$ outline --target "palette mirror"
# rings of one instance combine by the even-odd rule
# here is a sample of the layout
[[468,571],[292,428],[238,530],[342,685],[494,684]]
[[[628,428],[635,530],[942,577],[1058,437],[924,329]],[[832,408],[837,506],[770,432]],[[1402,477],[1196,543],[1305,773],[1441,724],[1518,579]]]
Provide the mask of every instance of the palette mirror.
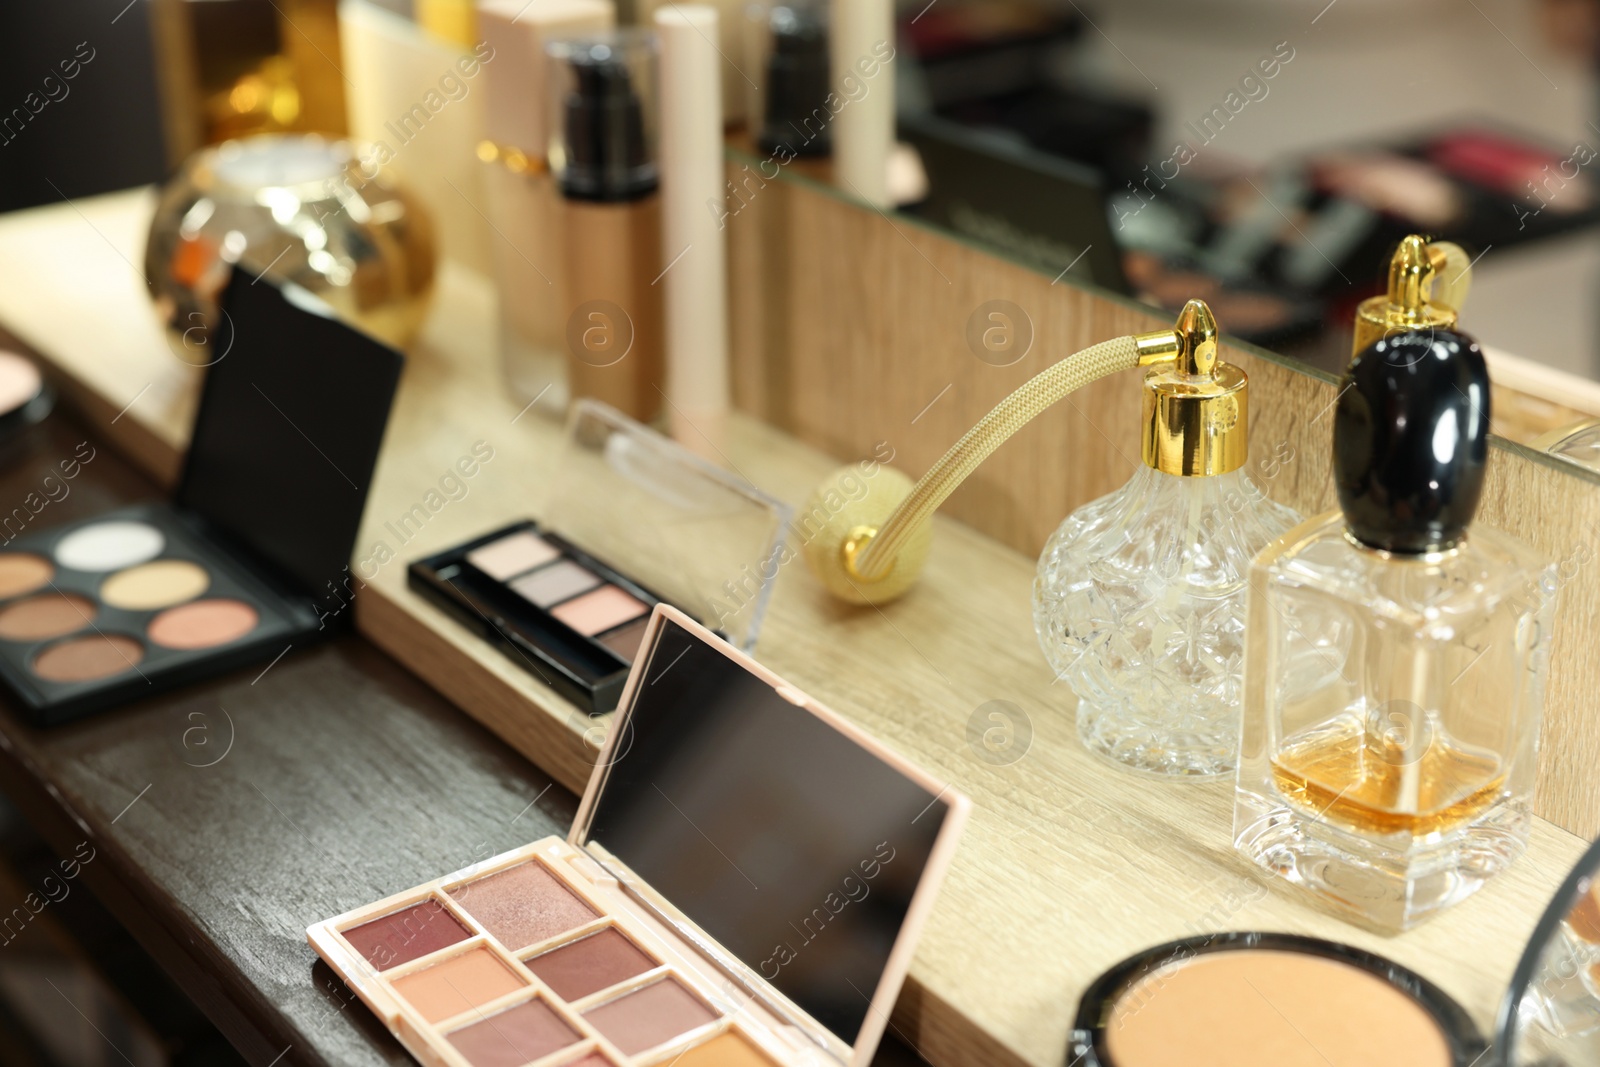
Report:
[[[1287,5],[1258,0],[1128,0],[1094,4],[1062,0],[898,0],[895,74],[903,182],[890,185],[899,227],[930,226],[1067,284],[1174,312],[1190,297],[1208,300],[1227,334],[1302,372],[1330,379],[1349,361],[1356,303],[1383,290],[1390,256],[1402,236],[1417,232],[1461,245],[1473,260],[1472,285],[1459,322],[1489,348],[1497,385],[1495,427],[1502,439],[1542,451],[1554,437],[1600,412],[1600,190],[1592,173],[1600,156],[1600,125],[1594,113],[1599,8],[1577,0],[1489,0],[1459,12],[1440,1],[1384,6],[1373,0]],[[732,158],[768,179],[830,182],[813,159],[775,167],[770,153],[749,141],[731,147]],[[1558,468],[1571,472],[1584,457],[1570,452]]]

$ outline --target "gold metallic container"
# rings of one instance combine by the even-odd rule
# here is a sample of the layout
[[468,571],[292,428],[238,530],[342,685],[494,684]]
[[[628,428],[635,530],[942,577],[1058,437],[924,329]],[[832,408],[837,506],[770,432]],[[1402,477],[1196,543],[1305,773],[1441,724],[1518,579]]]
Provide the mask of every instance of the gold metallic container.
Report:
[[1450,329],[1455,327],[1470,284],[1471,263],[1461,246],[1445,242],[1429,242],[1421,235],[1409,235],[1401,241],[1391,259],[1386,293],[1369,298],[1359,305],[1355,318],[1352,358],[1383,337],[1396,333],[1429,328]]
[[1139,363],[1151,366],[1144,380],[1142,453],[1144,464],[1165,473],[1182,476],[1214,476],[1237,470],[1246,463],[1248,452],[1248,378],[1239,367],[1217,360],[1217,324],[1208,306],[1200,301],[1190,301],[1179,316],[1175,330],[1139,336]]
[[428,309],[436,267],[435,234],[430,217],[416,198],[380,170],[374,157],[347,141],[297,134],[273,134],[232,141],[194,153],[163,190],[150,227],[145,256],[146,281],[178,358],[201,366],[213,361],[209,338],[221,315],[217,300],[234,262],[276,281],[292,282],[324,299],[344,320],[397,347],[404,347],[414,337]]

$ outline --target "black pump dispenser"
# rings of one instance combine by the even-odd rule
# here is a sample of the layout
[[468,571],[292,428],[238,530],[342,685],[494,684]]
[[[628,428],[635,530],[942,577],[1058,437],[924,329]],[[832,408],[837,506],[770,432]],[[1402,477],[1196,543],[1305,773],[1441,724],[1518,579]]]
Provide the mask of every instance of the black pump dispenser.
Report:
[[1341,381],[1334,428],[1334,471],[1338,497],[1351,537],[1372,548],[1409,556],[1447,550],[1459,543],[1474,516],[1481,495],[1488,454],[1490,423],[1490,381],[1484,357],[1475,339],[1460,332],[1434,329],[1392,334],[1367,347],[1351,363]]
[[569,92],[564,101],[564,127],[568,157],[561,179],[562,191],[568,198],[609,202],[638,200],[656,190],[658,182],[657,164],[651,157],[644,126],[643,107],[627,64],[610,43],[594,42],[574,51],[569,58],[575,75],[575,91]]

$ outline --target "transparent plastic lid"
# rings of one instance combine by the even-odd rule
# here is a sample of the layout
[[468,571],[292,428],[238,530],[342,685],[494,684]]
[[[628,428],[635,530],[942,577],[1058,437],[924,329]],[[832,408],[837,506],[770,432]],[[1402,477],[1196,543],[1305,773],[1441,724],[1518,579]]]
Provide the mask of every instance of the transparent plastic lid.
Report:
[[570,410],[565,444],[536,515],[542,526],[632,578],[746,652],[753,649],[782,558],[792,509],[739,477],[710,464],[655,431],[598,402],[581,399]]
[[1494,1062],[1505,1067],[1592,1067],[1600,1062],[1600,842],[1593,844],[1558,892],[1541,920],[1516,971],[1498,1021],[1496,1043],[1502,1056]]
[[653,34],[637,27],[577,38],[552,41],[547,47],[549,78],[549,163],[566,197],[603,202],[633,201],[657,189],[657,41]]

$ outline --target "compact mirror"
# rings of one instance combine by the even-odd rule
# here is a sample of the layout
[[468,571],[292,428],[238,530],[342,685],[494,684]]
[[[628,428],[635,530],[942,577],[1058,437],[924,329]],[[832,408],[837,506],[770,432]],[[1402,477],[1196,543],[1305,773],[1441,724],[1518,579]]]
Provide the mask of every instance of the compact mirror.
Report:
[[1503,1051],[1503,1067],[1587,1067],[1600,1062],[1600,841],[1595,842],[1552,901],[1516,971],[1498,1022],[1497,1046]]

